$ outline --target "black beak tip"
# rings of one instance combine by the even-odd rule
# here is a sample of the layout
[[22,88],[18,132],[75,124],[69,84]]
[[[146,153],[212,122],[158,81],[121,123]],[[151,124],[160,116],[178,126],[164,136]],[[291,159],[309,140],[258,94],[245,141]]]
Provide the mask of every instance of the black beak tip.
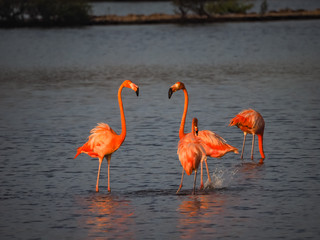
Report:
[[168,92],[168,98],[170,99],[173,93],[172,89],[170,88]]
[[139,88],[137,88],[136,95],[139,96]]

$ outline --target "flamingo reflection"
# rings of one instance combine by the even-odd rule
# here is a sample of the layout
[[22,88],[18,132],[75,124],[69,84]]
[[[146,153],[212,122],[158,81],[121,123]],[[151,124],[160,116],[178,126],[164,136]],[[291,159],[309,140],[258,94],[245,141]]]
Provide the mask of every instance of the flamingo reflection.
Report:
[[109,195],[107,196],[100,196],[88,199],[82,202],[82,205],[89,204],[85,209],[85,213],[82,215],[86,216],[83,227],[89,230],[88,236],[104,236],[104,234],[108,232],[112,232],[113,237],[118,237],[128,239],[135,239],[134,233],[130,228],[130,226],[134,225],[134,221],[132,217],[134,213],[133,207],[130,205],[130,201],[125,200]]
[[252,181],[252,179],[257,179],[261,178],[261,174],[264,172],[259,170],[263,169],[264,163],[263,159],[261,158],[259,162],[251,161],[253,162],[245,162],[238,165],[237,164],[238,174],[238,183],[248,180]]
[[[197,239],[197,235],[199,231],[203,232],[204,231],[208,234],[213,234],[215,231],[214,225],[215,225],[212,221],[215,215],[219,216],[223,213],[225,204],[225,199],[226,198],[210,194],[208,195],[201,195],[193,196],[189,197],[182,201],[178,209],[180,216],[178,223],[178,229],[180,229],[182,234],[180,238]],[[211,226],[204,229],[203,226]]]

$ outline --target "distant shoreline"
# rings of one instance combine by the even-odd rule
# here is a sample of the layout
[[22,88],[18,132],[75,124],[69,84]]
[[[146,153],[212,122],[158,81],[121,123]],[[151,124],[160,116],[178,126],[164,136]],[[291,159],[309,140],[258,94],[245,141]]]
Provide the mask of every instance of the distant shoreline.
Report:
[[149,15],[134,14],[130,14],[126,16],[111,15],[101,16],[91,16],[89,22],[75,24],[61,23],[57,24],[53,23],[46,24],[40,21],[34,22],[29,22],[26,20],[22,22],[7,23],[0,21],[0,28],[10,28],[33,27],[80,27],[98,25],[122,25],[155,24],[191,24],[206,23],[229,22],[271,21],[290,20],[297,20],[320,19],[320,9],[314,10],[294,10],[286,9],[288,10],[272,11],[265,14],[252,13],[242,14],[233,14],[217,15],[210,17],[195,15],[188,15],[183,18],[178,14],[167,14],[157,13]]
[[265,21],[288,20],[297,20],[316,19],[320,19],[320,9],[311,11],[303,10],[276,11],[272,11],[262,15],[257,13],[239,14],[234,14],[218,15],[208,18],[203,16],[193,15],[188,15],[184,18],[181,18],[181,15],[163,14],[158,13],[149,15],[130,14],[126,16],[109,15],[103,16],[94,16],[91,20],[91,25],[106,25],[129,24],[152,24],[181,23],[179,24],[188,23],[203,23],[226,22],[255,21]]

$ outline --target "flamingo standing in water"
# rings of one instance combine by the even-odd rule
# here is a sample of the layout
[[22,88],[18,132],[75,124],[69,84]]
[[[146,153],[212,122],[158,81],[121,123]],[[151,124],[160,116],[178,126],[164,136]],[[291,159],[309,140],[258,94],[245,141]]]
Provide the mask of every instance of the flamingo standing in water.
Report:
[[[201,140],[201,143],[206,152],[206,156],[209,156],[215,158],[219,158],[225,155],[226,153],[231,152],[238,154],[238,149],[226,143],[226,142],[222,137],[215,133],[211,131],[207,130],[199,131],[198,136]],[[170,100],[173,93],[180,90],[183,90],[185,98],[184,105],[184,110],[181,121],[179,132],[179,136],[180,140],[187,135],[184,131],[185,122],[187,113],[188,105],[188,93],[183,82],[177,82],[169,88],[168,96]],[[206,158],[204,159],[206,166],[207,174],[210,183],[212,178],[210,176]],[[200,189],[204,188],[203,187],[203,180],[201,177],[201,184]]]
[[[190,134],[188,134],[179,141],[178,146],[177,154],[178,154],[180,162],[183,168],[182,170],[181,183],[177,192],[178,193],[182,187],[183,181],[184,171],[188,174],[186,175],[191,175],[194,170],[195,174],[194,175],[193,194],[195,194],[196,179],[198,167],[200,163],[206,159],[206,154],[204,149],[201,143],[201,140],[197,137],[198,133],[198,120],[195,118],[193,118],[192,125],[192,130]],[[202,170],[201,172],[201,177],[202,175]]]
[[258,135],[259,147],[260,154],[262,158],[262,162],[265,157],[265,156],[263,148],[263,136],[264,132],[265,124],[264,120],[260,113],[252,109],[246,109],[237,114],[234,118],[230,120],[230,122],[229,126],[236,126],[242,130],[244,134],[243,146],[242,147],[241,159],[243,159],[243,155],[246,137],[248,133],[253,135],[252,142],[251,156],[251,160],[253,160],[253,156],[254,146],[255,135]]
[[99,123],[95,128],[90,131],[91,135],[89,137],[88,141],[81,147],[77,148],[77,153],[74,158],[76,158],[79,154],[84,153],[88,154],[91,157],[99,159],[99,166],[97,178],[96,189],[97,193],[99,190],[99,180],[101,164],[104,158],[106,158],[108,163],[108,191],[111,192],[110,183],[110,165],[111,155],[121,146],[125,139],[126,135],[126,125],[124,112],[121,94],[123,87],[130,88],[135,91],[137,96],[139,95],[139,87],[129,80],[125,80],[119,88],[118,93],[118,99],[120,111],[121,118],[121,122],[122,130],[120,135],[116,134],[116,132],[105,123]]

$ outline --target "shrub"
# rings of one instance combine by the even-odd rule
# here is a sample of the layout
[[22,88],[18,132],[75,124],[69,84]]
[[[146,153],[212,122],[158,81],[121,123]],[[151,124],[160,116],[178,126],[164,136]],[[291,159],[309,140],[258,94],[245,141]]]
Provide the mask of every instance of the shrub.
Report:
[[183,18],[187,13],[189,11],[190,11],[200,16],[210,16],[206,9],[207,0],[172,0],[174,6],[176,6],[180,12]]
[[216,0],[216,1],[208,3],[206,7],[207,11],[212,14],[219,14],[238,13],[247,13],[245,12],[253,7],[253,4],[248,4],[244,3],[239,0]]
[[29,23],[35,23],[49,25],[72,25],[85,24],[89,22],[90,18],[90,14],[91,8],[88,3],[84,0],[0,0],[0,20],[8,24],[20,24],[26,21]]

